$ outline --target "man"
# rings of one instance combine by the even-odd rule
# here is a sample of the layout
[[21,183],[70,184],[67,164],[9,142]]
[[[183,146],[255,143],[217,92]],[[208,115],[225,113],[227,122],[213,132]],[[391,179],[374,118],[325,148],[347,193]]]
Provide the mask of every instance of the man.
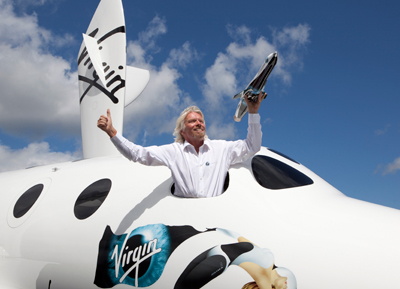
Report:
[[152,166],[165,165],[170,169],[175,183],[175,195],[181,197],[214,197],[223,193],[223,186],[228,170],[231,165],[245,161],[260,150],[262,134],[258,110],[264,96],[261,92],[256,103],[246,98],[249,114],[249,123],[247,139],[235,141],[209,140],[205,133],[206,129],[203,113],[195,106],[189,107],[183,111],[178,119],[174,134],[176,138],[174,143],[168,145],[144,147],[134,144],[123,137],[112,125],[110,110],[107,110],[107,116],[102,115],[98,121],[97,126],[108,134],[116,147],[124,156],[133,161]]

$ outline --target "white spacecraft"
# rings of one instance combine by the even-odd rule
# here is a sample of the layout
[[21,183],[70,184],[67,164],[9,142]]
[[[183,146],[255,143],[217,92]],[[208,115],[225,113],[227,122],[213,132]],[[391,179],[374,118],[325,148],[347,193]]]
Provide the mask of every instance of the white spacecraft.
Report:
[[60,289],[121,288],[179,289],[252,288],[272,288],[272,279],[279,275],[284,279],[283,283],[274,282],[274,288],[322,289],[353,288],[361,289],[396,288],[400,282],[400,211],[347,197],[300,163],[274,150],[264,147],[252,159],[229,168],[224,194],[213,198],[180,198],[173,195],[174,186],[169,169],[165,167],[149,167],[130,162],[118,153],[107,136],[95,126],[97,119],[108,108],[112,109],[114,123],[121,132],[123,107],[138,96],[145,87],[149,78],[148,71],[126,67],[124,56],[110,51],[125,51],[125,33],[121,0],[102,0],[90,25],[79,54],[79,70],[84,160],[43,166],[0,174],[2,189],[0,196],[0,289]]

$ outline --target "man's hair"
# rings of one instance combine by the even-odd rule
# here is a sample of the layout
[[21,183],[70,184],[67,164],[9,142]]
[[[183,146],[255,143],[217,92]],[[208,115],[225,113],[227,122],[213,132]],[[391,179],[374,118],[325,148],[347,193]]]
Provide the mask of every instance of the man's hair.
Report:
[[[204,116],[201,110],[196,106],[191,106],[189,107],[188,107],[184,110],[182,112],[178,118],[176,122],[176,127],[173,134],[175,137],[175,142],[182,143],[186,142],[185,141],[184,137],[182,136],[181,132],[184,128],[184,123],[187,115],[192,112],[198,113],[204,120]],[[206,140],[208,138],[206,134],[205,137]]]

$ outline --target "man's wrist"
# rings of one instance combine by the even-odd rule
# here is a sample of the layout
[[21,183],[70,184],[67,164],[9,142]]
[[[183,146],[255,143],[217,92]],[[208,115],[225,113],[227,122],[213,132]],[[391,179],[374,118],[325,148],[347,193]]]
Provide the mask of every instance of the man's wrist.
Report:
[[117,130],[113,127],[106,133],[111,137],[109,138],[113,138],[117,133]]
[[248,107],[248,112],[251,114],[257,114],[258,113],[258,109],[249,109]]

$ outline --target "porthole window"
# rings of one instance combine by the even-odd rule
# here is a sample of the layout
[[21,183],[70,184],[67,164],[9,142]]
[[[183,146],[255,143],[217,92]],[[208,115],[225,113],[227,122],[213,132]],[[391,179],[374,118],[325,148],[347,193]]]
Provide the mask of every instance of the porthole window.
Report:
[[81,220],[85,219],[89,217],[95,213],[105,200],[111,188],[111,180],[107,179],[102,179],[95,182],[89,186],[81,193],[76,201],[74,208],[74,213],[76,217]]
[[37,184],[29,189],[21,195],[21,196],[17,201],[15,205],[13,210],[13,214],[15,218],[20,218],[26,214],[32,207],[35,203],[39,197],[43,190],[44,186],[43,184]]
[[273,158],[261,155],[256,155],[252,160],[252,166],[253,174],[258,183],[265,188],[274,190],[290,188],[303,186],[313,184],[313,180],[304,174],[292,167],[284,163]]

